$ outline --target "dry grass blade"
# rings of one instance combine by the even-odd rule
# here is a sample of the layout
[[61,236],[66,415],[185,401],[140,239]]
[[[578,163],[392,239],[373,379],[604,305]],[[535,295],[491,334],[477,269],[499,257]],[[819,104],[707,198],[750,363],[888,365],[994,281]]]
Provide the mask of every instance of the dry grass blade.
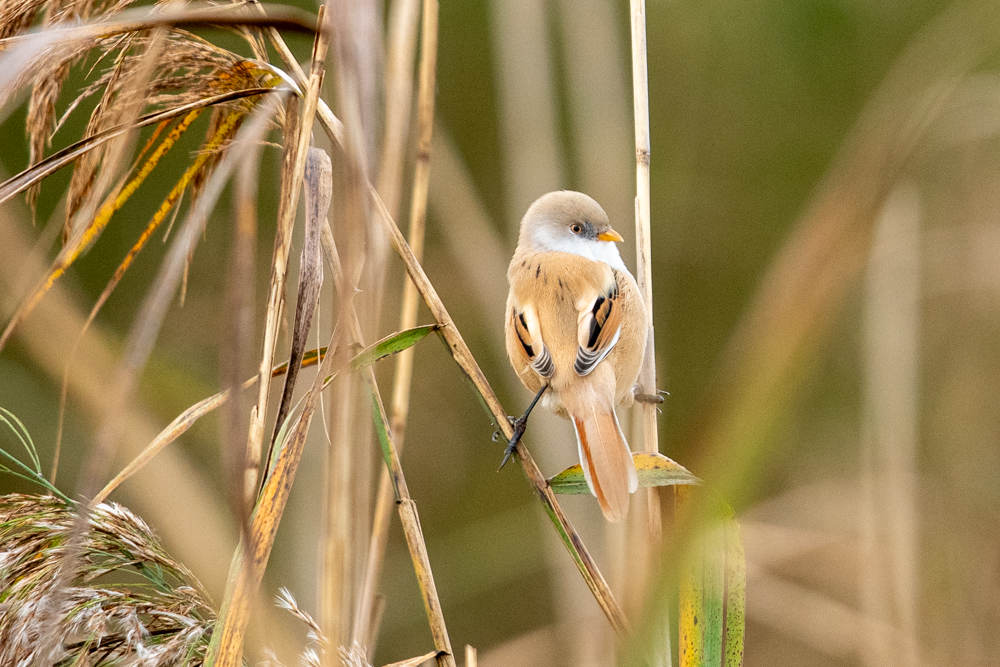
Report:
[[[325,377],[330,373],[335,355],[327,353],[324,357],[317,375],[310,390],[306,395],[300,417],[291,428],[277,456],[273,473],[268,476],[259,497],[246,538],[246,548],[238,547],[232,566],[231,579],[205,664],[209,667],[239,667],[243,643],[251,607],[257,592],[273,546],[274,540],[303,451],[306,438]],[[338,335],[335,330],[329,349],[334,349]]]
[[[123,482],[140,470],[144,466],[164,448],[183,434],[199,419],[227,402],[232,394],[231,390],[227,389],[197,403],[183,412],[176,418],[134,459],[106,485],[99,493],[94,496],[93,502],[98,503],[102,502]],[[250,388],[257,380],[256,376],[242,385],[242,389]]]
[[82,155],[104,143],[128,131],[158,124],[187,114],[191,111],[241,99],[274,92],[275,88],[252,88],[244,90],[234,91],[220,94],[185,104],[178,107],[144,115],[133,124],[114,127],[83,139],[53,154],[0,184],[0,203],[5,202],[76,160]]
[[[222,351],[221,375],[230,392],[235,392],[243,377],[250,374],[254,365],[254,330],[257,223],[257,203],[259,172],[262,147],[257,147],[248,159],[241,163],[233,186],[234,218],[234,239],[231,253],[225,304],[228,339]],[[243,495],[243,476],[246,465],[246,447],[244,434],[252,401],[242,396],[228,404],[221,418],[223,426],[220,430],[220,443],[223,465],[227,477],[226,494],[232,512],[237,517],[245,505]]]
[[[409,244],[419,262],[422,256],[430,175],[430,155],[433,136],[438,22],[438,8],[436,0],[424,0],[423,5],[419,93],[418,100],[418,146],[410,213]],[[372,628],[372,612],[386,547],[393,499],[387,469],[380,476],[372,525],[372,532],[355,627],[355,639],[369,646],[375,643]],[[396,372],[393,387],[391,429],[400,451],[404,443],[412,377],[414,349],[404,351],[397,357]],[[405,280],[399,330],[408,330],[416,325],[419,302],[419,295],[411,280]]]
[[[292,230],[307,156],[312,127],[324,74],[323,65],[326,57],[328,40],[324,32],[317,35],[314,45],[311,74],[306,87],[301,121],[298,117],[298,104],[291,97],[286,112],[285,144],[285,158],[283,162],[281,199],[279,205],[278,222],[265,327],[264,346],[259,372],[262,380],[271,369],[277,333],[278,317],[282,302]],[[268,395],[267,387],[262,381],[248,437],[244,488],[247,504],[251,505],[258,486],[258,471],[261,460],[264,424],[267,415]],[[324,12],[321,8],[319,20],[322,24]]]
[[261,460],[264,424],[266,418],[269,392],[263,382],[273,363],[279,319],[284,297],[284,284],[291,241],[291,235],[294,212],[286,213],[291,190],[298,190],[297,182],[293,181],[293,175],[299,118],[299,102],[297,97],[292,96],[286,101],[284,112],[282,176],[282,197],[279,204],[278,225],[276,230],[264,331],[264,344],[258,370],[258,378],[262,381],[258,391],[257,401],[251,412],[251,422],[246,447],[245,468],[242,472],[242,493],[243,499],[239,515],[244,516],[253,504],[255,495],[258,491],[258,477]]
[[[230,388],[200,401],[183,412],[176,418],[112,480],[93,498],[95,503],[103,502],[114,489],[137,472],[164,448],[190,429],[197,420],[221,406],[227,404],[233,392]],[[311,366],[321,362],[328,348],[319,348],[305,353],[300,361],[300,367]],[[288,366],[287,362],[272,368],[271,378],[286,374]],[[259,379],[255,376],[236,386],[240,390],[245,390],[253,386]],[[324,378],[324,389],[329,383],[332,378]]]
[[[308,150],[304,174],[306,214],[305,236],[301,258],[298,294],[292,336],[292,346],[289,358],[289,371],[286,375],[273,435],[270,444],[272,448],[290,408],[295,381],[306,345],[313,317],[318,305],[323,276],[321,240],[321,229],[326,220],[332,196],[332,165],[328,155],[320,149],[311,146]],[[263,469],[268,469],[271,457],[270,449]]]

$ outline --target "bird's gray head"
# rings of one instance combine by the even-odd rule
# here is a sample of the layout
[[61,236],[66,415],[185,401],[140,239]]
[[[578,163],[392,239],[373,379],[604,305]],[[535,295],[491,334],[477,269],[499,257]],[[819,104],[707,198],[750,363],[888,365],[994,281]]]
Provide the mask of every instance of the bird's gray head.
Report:
[[614,243],[624,239],[612,228],[606,213],[594,199],[582,193],[571,191],[555,191],[542,196],[531,205],[521,221],[519,244],[522,248],[537,252],[568,252],[606,263],[617,269],[626,270]]

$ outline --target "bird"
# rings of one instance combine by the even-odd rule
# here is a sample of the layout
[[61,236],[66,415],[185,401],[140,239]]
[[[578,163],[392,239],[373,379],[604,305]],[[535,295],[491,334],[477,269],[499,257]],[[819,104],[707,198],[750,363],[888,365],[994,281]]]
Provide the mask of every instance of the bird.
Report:
[[587,194],[565,190],[543,194],[529,208],[521,221],[518,242],[508,270],[509,292],[506,306],[505,339],[508,358],[523,385],[536,395],[522,417],[512,421],[514,429],[504,460],[505,464],[524,431],[529,414],[537,403],[572,422],[585,478],[607,521],[621,521],[627,514],[630,494],[637,489],[638,479],[631,452],[618,422],[616,406],[630,407],[634,400],[633,390],[644,356],[647,332],[646,309],[636,281],[623,262],[615,243],[623,241],[601,206]]

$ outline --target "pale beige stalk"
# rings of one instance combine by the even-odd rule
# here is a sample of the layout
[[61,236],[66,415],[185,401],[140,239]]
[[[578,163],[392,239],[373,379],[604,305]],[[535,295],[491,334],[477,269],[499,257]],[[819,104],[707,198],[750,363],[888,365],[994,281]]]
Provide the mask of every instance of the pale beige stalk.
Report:
[[[648,326],[645,357],[638,381],[640,391],[648,396],[657,396],[655,358],[653,313],[650,201],[650,144],[645,17],[645,0],[631,0],[632,59],[636,162],[636,236],[637,266],[636,279],[645,302]],[[650,452],[658,452],[657,408],[655,403],[641,402],[644,436],[644,450]],[[658,541],[660,529],[659,505],[654,487],[648,492],[651,539]]]
[[[410,213],[409,244],[418,261],[422,256],[430,176],[430,159],[434,120],[434,101],[436,74],[438,7],[437,0],[423,0],[418,103],[418,133],[417,156]],[[385,553],[392,510],[393,498],[388,469],[383,471],[380,478],[366,568],[363,582],[355,637],[371,646],[378,631],[371,622],[372,612]],[[396,372],[393,387],[391,429],[397,448],[401,450],[404,442],[409,406],[414,350],[410,348],[397,355]],[[419,302],[419,295],[412,281],[405,279],[399,330],[406,330],[416,325]]]
[[[657,396],[652,279],[650,173],[651,144],[650,140],[646,35],[645,0],[631,0],[630,4],[636,169],[636,198],[635,202],[637,282],[645,303],[648,326],[644,359],[637,382],[638,389],[647,399],[636,403],[642,417],[643,449],[648,452],[658,452],[657,404],[648,399]],[[640,575],[639,595],[651,585],[651,579],[660,568],[660,551],[662,528],[659,491],[655,486],[646,490],[647,545]],[[657,664],[669,667],[672,661],[669,632],[659,632],[652,635],[661,639],[654,648]],[[663,611],[662,624],[669,629],[669,618],[666,605],[662,605]],[[645,601],[640,599],[637,604],[642,605]]]
[[[389,444],[391,457],[387,464],[388,475],[391,475],[390,495],[396,504],[423,598],[437,653],[438,667],[455,667],[454,656],[437,592],[415,504],[409,495],[389,426],[378,390],[373,367],[369,365],[364,372],[368,386],[377,403],[380,422]],[[341,321],[346,323],[349,329],[348,335],[357,343],[362,343],[361,325],[350,296],[354,291],[343,272],[343,266],[329,226],[324,229],[324,246],[333,269],[336,286],[342,297],[343,308]],[[394,489],[398,492],[399,496],[394,496]]]

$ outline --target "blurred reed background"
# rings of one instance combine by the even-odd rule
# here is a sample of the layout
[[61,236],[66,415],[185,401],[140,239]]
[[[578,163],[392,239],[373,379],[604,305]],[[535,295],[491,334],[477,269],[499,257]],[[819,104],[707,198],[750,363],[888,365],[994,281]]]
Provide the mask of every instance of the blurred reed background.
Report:
[[[652,143],[653,266],[659,386],[670,393],[660,418],[660,450],[717,487],[738,509],[748,560],[746,665],[998,665],[1000,577],[1000,385],[1000,58],[1000,11],[981,3],[760,0],[745,3],[650,0],[647,6]],[[628,4],[597,0],[442,0],[425,268],[508,411],[518,414],[529,399],[507,366],[501,333],[506,271],[521,214],[536,197],[555,188],[579,189],[594,196],[631,243],[634,187]],[[417,503],[452,643],[477,647],[481,665],[610,665],[614,636],[521,476],[512,466],[495,475],[503,445],[490,440],[495,429],[444,348],[430,341],[417,346],[403,466]],[[118,469],[185,408],[226,386],[220,351],[230,342],[220,314],[234,237],[230,199],[223,197],[191,262],[185,303],[172,306],[135,393],[119,416]],[[147,184],[29,317],[0,356],[0,403],[24,420],[46,461],[52,457],[64,363],[86,315],[174,177]],[[221,446],[226,422],[217,414],[203,420],[115,494],[150,523],[172,555],[195,571],[218,603],[240,527],[227,504]],[[318,614],[325,594],[317,585],[327,435],[367,444],[367,413],[345,434],[327,405],[328,430],[315,422],[263,584],[264,603],[249,636],[253,652],[270,646],[286,657],[304,642],[301,623],[268,603],[281,585],[290,589],[302,607]],[[137,260],[84,339],[73,362],[59,482],[71,491],[97,436],[127,333],[166,251],[158,240]],[[16,200],[0,212],[0,312],[5,322],[53,256],[69,173],[58,173],[42,186],[36,219]],[[386,601],[375,665],[423,653],[431,641],[402,532],[394,518],[382,586]],[[351,227],[351,203],[334,200],[334,217],[373,249],[357,303],[369,342],[396,329],[404,273],[378,232]],[[264,148],[258,198],[254,350],[259,350],[279,189],[280,152]],[[631,572],[622,530],[607,527],[591,497],[568,497],[563,503],[616,590],[626,590]],[[372,74],[393,68],[387,35],[407,19],[396,2],[358,2],[348,47]],[[356,97],[371,174],[393,160],[385,111],[394,97],[377,78],[360,78]],[[572,432],[562,420],[537,414],[525,439],[547,476],[575,462]],[[401,186],[380,181],[379,190],[402,226],[408,215],[417,128],[404,122]],[[0,166],[10,176],[28,164],[23,105],[0,126]],[[357,494],[373,487],[381,465],[373,443],[354,449]],[[159,169],[177,173],[197,145],[187,136]],[[335,300],[329,279],[320,300],[319,331],[330,331]],[[81,136],[86,113],[69,118],[55,146]],[[292,34],[288,42],[303,62],[312,41]],[[393,364],[383,363],[377,374],[387,398]],[[302,231],[295,229],[290,276],[296,272]],[[0,491],[29,490],[3,476]],[[626,263],[634,267],[634,246],[625,243]],[[84,82],[74,71],[66,90]]]

